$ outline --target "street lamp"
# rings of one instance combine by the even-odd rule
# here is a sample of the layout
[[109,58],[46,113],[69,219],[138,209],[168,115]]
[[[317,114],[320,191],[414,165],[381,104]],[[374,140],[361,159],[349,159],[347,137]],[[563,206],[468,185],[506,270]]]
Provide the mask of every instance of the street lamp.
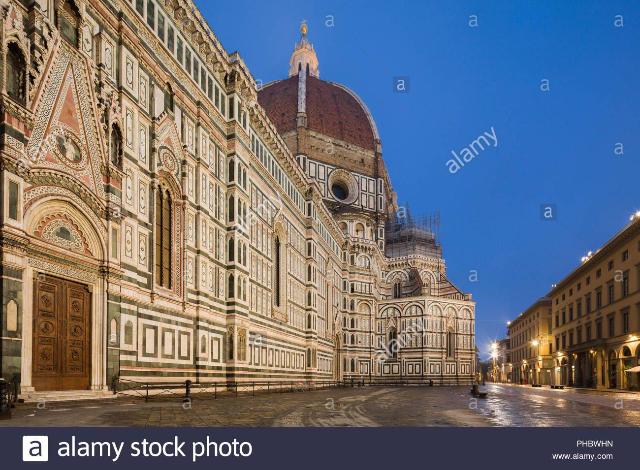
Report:
[[[532,386],[536,385],[537,384],[537,380],[536,373],[537,362],[536,362],[533,367],[532,372]],[[531,344],[534,348],[538,348],[540,343],[538,339],[531,340]],[[539,356],[539,349],[538,349],[534,352],[536,352],[535,357]]]
[[496,383],[498,381],[496,380],[497,372],[498,344],[497,342],[493,342],[492,344],[491,342],[491,352],[490,356],[492,360],[492,371],[491,376],[492,374],[493,382]]

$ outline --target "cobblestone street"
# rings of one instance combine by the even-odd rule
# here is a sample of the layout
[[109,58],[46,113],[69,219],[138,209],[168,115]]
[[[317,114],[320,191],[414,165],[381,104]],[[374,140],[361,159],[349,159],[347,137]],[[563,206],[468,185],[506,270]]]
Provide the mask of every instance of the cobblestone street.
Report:
[[487,385],[489,396],[486,400],[473,400],[465,387],[379,387],[343,388],[309,392],[275,393],[214,399],[195,396],[190,406],[184,407],[179,398],[146,402],[137,398],[123,398],[103,400],[19,404],[13,411],[13,419],[0,422],[0,426],[271,426],[548,426],[640,426],[640,394],[599,392],[572,389],[558,390],[507,385]]

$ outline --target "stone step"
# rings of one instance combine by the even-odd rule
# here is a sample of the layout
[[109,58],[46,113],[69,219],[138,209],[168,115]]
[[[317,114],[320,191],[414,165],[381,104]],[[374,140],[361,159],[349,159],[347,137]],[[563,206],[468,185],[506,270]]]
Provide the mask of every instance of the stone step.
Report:
[[76,401],[83,400],[108,399],[117,397],[112,392],[106,391],[82,390],[72,390],[70,391],[54,391],[32,392],[28,392],[20,395],[19,398],[26,403],[45,402]]

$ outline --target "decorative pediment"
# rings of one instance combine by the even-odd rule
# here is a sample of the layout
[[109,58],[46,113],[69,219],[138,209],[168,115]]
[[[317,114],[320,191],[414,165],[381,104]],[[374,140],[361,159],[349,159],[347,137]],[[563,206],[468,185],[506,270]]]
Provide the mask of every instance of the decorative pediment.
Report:
[[[157,131],[157,136],[153,144],[158,148],[155,149],[156,159],[156,165],[159,172],[163,172],[168,176],[169,174],[177,187],[181,188],[181,175],[180,174],[182,162],[184,158],[184,152],[174,120],[167,114],[162,114],[159,119]],[[179,193],[181,196],[182,190],[180,189]]]
[[49,175],[59,174],[61,178],[67,175],[71,176],[77,189],[69,188],[80,196],[87,190],[97,200],[106,200],[106,195],[102,178],[101,169],[107,162],[99,129],[98,118],[92,105],[95,101],[92,91],[89,86],[90,81],[83,63],[75,58],[74,53],[61,44],[61,50],[47,76],[45,86],[35,107],[36,113],[33,132],[27,147],[27,154],[31,162],[34,178],[40,172],[45,172]]

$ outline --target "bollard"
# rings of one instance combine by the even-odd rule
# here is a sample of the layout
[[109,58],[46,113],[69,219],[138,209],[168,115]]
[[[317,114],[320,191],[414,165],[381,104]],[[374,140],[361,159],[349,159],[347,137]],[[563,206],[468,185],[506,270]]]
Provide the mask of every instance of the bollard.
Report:
[[0,420],[11,419],[11,402],[10,397],[9,384],[2,378],[0,378]]
[[189,402],[191,399],[191,389],[192,381],[190,380],[186,380],[185,383],[185,396],[183,399],[183,403]]
[[217,399],[217,385],[215,381],[214,384],[214,399]]

